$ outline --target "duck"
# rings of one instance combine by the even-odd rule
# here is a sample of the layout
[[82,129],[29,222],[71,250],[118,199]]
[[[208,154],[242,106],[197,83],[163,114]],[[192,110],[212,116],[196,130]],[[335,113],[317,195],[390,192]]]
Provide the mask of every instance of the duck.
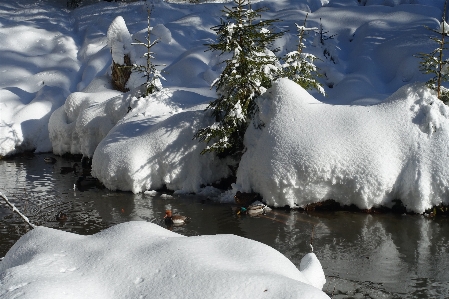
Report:
[[44,160],[46,163],[54,164],[58,161],[53,157],[45,157]]
[[168,226],[174,225],[175,226],[179,226],[185,224],[190,218],[185,216],[179,215],[172,215],[172,211],[170,210],[166,210],[164,218],[165,224]]
[[101,182],[97,179],[89,175],[87,176],[83,174],[82,176],[79,176],[75,183],[74,188],[79,190],[81,191],[85,191],[89,189],[94,188],[103,189],[104,187]]
[[65,220],[66,222],[68,218],[67,214],[63,213],[65,212],[60,211],[56,216],[56,220],[59,221],[64,222]]
[[259,202],[251,205],[245,208],[246,207],[241,207],[237,214],[247,213],[249,216],[256,216],[264,213],[268,210],[271,210],[264,204]]
[[80,166],[76,163],[71,167],[61,167],[61,169],[60,173],[62,174],[66,174],[72,172],[77,173],[78,171],[78,167]]

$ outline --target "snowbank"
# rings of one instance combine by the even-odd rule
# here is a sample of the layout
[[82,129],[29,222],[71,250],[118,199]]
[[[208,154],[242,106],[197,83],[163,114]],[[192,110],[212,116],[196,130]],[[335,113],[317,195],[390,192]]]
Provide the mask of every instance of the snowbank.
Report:
[[267,203],[274,206],[301,206],[331,198],[345,205],[354,204],[363,209],[381,205],[392,206],[392,200],[400,199],[409,211],[421,212],[441,203],[448,204],[449,184],[449,154],[449,108],[421,85],[412,85],[401,88],[383,103],[370,106],[329,105],[318,101],[299,86],[287,79],[280,79],[259,102],[259,118],[266,124],[262,131],[251,126],[244,137],[248,150],[243,156],[238,170],[236,188],[242,191],[259,192]]
[[98,144],[118,121],[126,115],[131,96],[130,94],[124,95],[117,91],[105,87],[110,85],[109,80],[105,77],[96,79],[82,92],[77,92],[70,94],[63,105],[52,114],[48,123],[49,136],[52,143],[53,153],[61,155],[68,152],[74,154],[82,154],[88,157],[91,157]]
[[330,298],[320,290],[324,283],[324,274],[320,264],[313,253],[306,255],[301,262],[301,271],[279,252],[261,243],[232,235],[220,235],[185,237],[154,224],[143,222],[128,222],[113,227],[91,236],[83,236],[43,227],[37,227],[22,237],[10,250],[0,264],[0,275],[2,279],[0,294],[3,299],[18,298],[90,298],[278,298]]
[[162,188],[165,184],[169,189],[184,192],[199,192],[202,184],[209,184],[228,176],[230,171],[226,165],[227,160],[222,160],[211,154],[199,155],[206,145],[192,139],[195,132],[210,120],[203,113],[204,105],[189,106],[189,98],[200,99],[207,99],[196,94],[183,91],[171,91],[165,90],[145,98],[135,99],[131,104],[133,110],[114,127],[98,146],[93,156],[92,165],[92,175],[101,180],[107,188],[114,190],[126,190],[136,193],[148,190]]

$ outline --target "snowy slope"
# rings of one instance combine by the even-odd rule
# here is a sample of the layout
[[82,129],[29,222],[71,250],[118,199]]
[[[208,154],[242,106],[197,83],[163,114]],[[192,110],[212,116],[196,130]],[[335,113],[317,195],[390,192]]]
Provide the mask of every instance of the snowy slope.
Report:
[[2,41],[0,48],[0,156],[17,153],[25,150],[52,151],[47,128],[49,117],[54,110],[62,105],[69,94],[75,90],[80,64],[77,58],[76,37],[70,29],[72,23],[68,13],[52,5],[30,5],[26,0],[12,3],[6,2],[0,3],[0,34]]

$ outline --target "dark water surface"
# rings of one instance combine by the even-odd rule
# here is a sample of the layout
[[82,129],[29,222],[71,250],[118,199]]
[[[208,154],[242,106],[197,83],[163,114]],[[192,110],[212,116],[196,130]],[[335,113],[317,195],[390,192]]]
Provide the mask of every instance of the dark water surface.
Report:
[[[233,211],[231,205],[218,204],[204,198],[195,196],[170,196],[163,193],[153,197],[145,194],[133,194],[126,192],[114,192],[87,185],[83,192],[73,187],[79,175],[72,173],[60,174],[61,166],[71,166],[74,162],[57,156],[56,164],[46,164],[42,158],[50,155],[37,155],[28,157],[17,157],[11,160],[0,160],[0,189],[33,223],[79,234],[93,234],[118,223],[129,221],[150,221],[164,225],[162,221],[167,203],[175,211],[193,218],[186,226],[172,228],[178,233],[189,236],[203,234],[234,234],[262,242],[273,247],[285,255],[298,267],[301,259],[309,250],[312,230],[314,251],[322,263],[327,281],[324,290],[334,298],[449,298],[449,219],[444,217],[431,219],[418,215],[379,214],[375,215],[347,212],[308,213],[292,211],[275,210],[259,217],[239,217]],[[0,205],[0,257],[4,256],[17,239],[29,229],[2,201]],[[68,220],[62,224],[54,217],[60,210],[68,214]]]

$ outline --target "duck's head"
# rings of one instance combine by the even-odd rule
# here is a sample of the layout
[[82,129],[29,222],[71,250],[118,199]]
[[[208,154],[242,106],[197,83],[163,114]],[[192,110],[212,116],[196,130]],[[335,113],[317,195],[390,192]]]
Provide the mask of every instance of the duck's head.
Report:
[[172,211],[171,210],[167,210],[166,209],[164,218],[171,218],[172,216]]
[[59,221],[66,221],[68,218],[66,214],[64,212],[60,211],[56,216],[56,219]]

